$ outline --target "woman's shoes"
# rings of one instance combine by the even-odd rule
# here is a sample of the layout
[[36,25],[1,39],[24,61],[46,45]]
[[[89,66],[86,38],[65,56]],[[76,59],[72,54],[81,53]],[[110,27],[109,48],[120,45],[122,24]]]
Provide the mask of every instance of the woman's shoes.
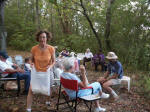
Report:
[[103,92],[102,91],[102,95],[100,97],[104,99],[106,99],[110,97],[110,95]]
[[97,108],[95,108],[94,112],[105,112],[107,110],[105,108],[99,107]]

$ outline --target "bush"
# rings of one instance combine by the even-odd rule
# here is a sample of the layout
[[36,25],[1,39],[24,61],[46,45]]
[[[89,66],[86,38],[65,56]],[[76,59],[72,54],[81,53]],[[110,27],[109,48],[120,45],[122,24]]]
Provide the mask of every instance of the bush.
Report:
[[150,91],[150,75],[146,75],[144,76],[145,77],[141,76],[140,84],[141,90],[144,94],[144,96],[148,99],[150,99],[150,93],[149,95]]

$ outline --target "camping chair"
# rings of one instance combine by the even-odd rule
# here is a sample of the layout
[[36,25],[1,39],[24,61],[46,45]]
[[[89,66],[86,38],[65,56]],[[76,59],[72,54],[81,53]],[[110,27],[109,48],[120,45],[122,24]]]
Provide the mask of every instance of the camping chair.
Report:
[[[0,83],[4,81],[17,81],[17,87],[18,85],[17,91],[17,95],[18,97],[21,89],[20,88],[20,80],[17,80],[18,78],[19,77],[15,78],[5,78],[4,76],[4,79],[1,75],[2,74],[9,74],[7,72],[3,72],[0,70]],[[3,87],[3,89],[4,89],[4,88]]]
[[15,58],[15,63],[19,66],[21,67],[23,64],[23,57],[20,55],[16,55]]
[[[65,79],[61,77],[60,79],[60,83],[59,94],[57,105],[57,110],[59,110],[59,105],[67,104],[67,107],[63,109],[69,108],[71,108],[69,109],[73,112],[76,112],[76,108],[78,104],[82,101],[83,101],[88,108],[90,112],[91,112],[92,105],[92,101],[95,101],[100,99],[100,96],[92,95],[90,95],[82,97],[78,97],[78,89],[79,91],[78,87],[78,83],[77,80],[75,80]],[[65,88],[70,89],[76,91],[76,98],[74,99],[70,99],[66,92],[63,90],[62,91],[62,86]],[[60,103],[60,99],[61,95],[62,95],[65,101]],[[89,87],[85,88],[81,88],[84,89],[92,89],[92,93],[93,93],[93,89],[92,87]],[[90,102],[90,106],[86,103],[89,102]],[[71,103],[73,104],[70,104]]]

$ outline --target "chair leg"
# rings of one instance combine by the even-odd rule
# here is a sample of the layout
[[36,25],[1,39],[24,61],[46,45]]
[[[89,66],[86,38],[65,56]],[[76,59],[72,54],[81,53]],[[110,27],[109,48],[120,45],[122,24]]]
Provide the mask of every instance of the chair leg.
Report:
[[91,112],[92,108],[92,102],[91,100],[90,107],[90,112]]
[[17,96],[19,96],[21,88],[20,84],[20,80],[18,76],[17,77],[17,84],[18,88],[17,92]]
[[128,82],[128,93],[130,90],[130,79]]
[[70,105],[68,100],[64,94],[63,95],[63,96],[68,106],[72,112],[74,112],[75,108],[72,107],[73,103],[73,102],[72,100],[72,105]]
[[77,99],[75,102],[74,112],[76,112],[77,103]]
[[59,101],[61,93],[61,83],[59,89],[59,94],[57,104],[57,110],[59,110]]

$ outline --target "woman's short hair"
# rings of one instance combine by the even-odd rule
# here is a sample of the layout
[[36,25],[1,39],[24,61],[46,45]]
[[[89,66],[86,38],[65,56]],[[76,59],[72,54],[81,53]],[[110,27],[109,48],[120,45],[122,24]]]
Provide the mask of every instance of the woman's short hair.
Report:
[[65,58],[63,61],[63,66],[64,70],[68,71],[69,70],[73,67],[74,67],[74,65],[75,59],[71,57],[72,58]]
[[41,30],[37,32],[36,35],[36,41],[40,42],[39,41],[39,36],[43,33],[45,33],[47,38],[47,40],[51,40],[52,36],[52,33],[45,30]]

